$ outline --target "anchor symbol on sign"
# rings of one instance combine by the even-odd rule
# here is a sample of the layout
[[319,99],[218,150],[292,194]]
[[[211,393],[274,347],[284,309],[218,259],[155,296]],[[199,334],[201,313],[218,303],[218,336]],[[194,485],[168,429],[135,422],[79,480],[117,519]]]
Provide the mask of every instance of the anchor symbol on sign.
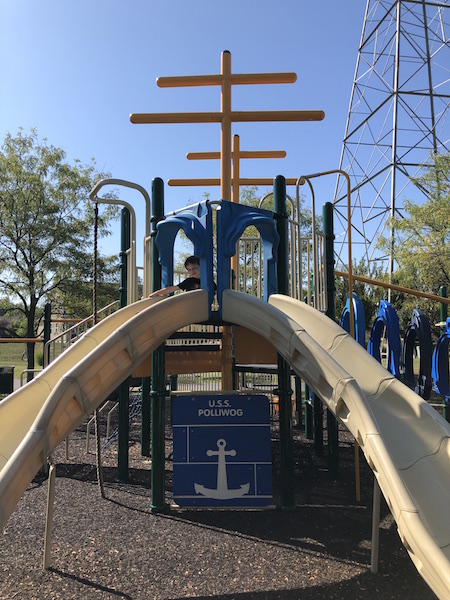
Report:
[[218,451],[208,450],[206,451],[207,456],[218,456],[217,489],[207,488],[200,484],[194,483],[195,492],[209,498],[220,499],[218,500],[238,498],[248,493],[250,487],[250,483],[243,484],[237,489],[228,489],[226,467],[226,456],[236,456],[236,450],[225,450],[226,444],[226,440],[220,438],[217,442]]

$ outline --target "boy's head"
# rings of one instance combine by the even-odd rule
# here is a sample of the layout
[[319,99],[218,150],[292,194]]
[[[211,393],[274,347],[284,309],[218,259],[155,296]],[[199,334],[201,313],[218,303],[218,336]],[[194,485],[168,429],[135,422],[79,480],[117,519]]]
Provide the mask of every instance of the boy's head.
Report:
[[200,279],[200,267],[199,258],[196,256],[189,256],[186,260],[184,264],[186,270],[190,276],[195,278]]

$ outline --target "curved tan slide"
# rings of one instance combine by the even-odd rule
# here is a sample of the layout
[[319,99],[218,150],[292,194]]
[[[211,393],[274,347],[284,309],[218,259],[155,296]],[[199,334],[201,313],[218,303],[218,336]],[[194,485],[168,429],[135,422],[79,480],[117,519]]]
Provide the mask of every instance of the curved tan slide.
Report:
[[203,289],[165,299],[146,299],[124,308],[105,319],[87,332],[83,337],[38,375],[35,379],[0,402],[0,524],[2,529],[30,482],[56,446],[87,418],[99,404],[125,380],[141,362],[173,332],[188,324],[207,320],[209,315],[208,294]]
[[395,378],[337,324],[308,305],[288,297],[279,295],[270,296],[269,305],[247,295],[226,290],[223,300],[223,319],[251,329],[270,340],[288,363],[315,391],[355,437],[376,477],[397,525],[400,537],[419,573],[439,598],[449,600],[450,594],[450,425],[430,406],[411,390]]
[[[269,340],[292,367],[315,391],[355,437],[376,477],[396,522],[401,539],[420,574],[439,598],[450,598],[450,520],[448,516],[450,501],[450,425],[422,399],[393,377],[337,324],[309,306],[285,296],[271,296],[269,304],[246,294],[228,290],[223,293],[222,316],[224,320],[253,330]],[[0,402],[0,522],[3,527],[26,488],[53,449],[72,431],[157,347],[174,331],[185,325],[208,320],[208,299],[206,291],[200,290],[157,301],[144,300],[124,309],[102,321],[39,375],[35,380]]]

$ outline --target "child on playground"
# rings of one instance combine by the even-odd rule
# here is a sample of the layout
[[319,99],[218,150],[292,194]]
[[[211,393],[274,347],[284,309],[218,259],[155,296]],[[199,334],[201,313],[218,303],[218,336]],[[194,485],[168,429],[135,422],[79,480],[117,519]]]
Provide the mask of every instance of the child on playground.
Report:
[[149,295],[149,298],[160,296],[166,296],[176,291],[182,290],[183,291],[190,291],[202,288],[201,287],[200,280],[200,266],[199,257],[192,255],[187,258],[184,265],[189,277],[178,284],[169,286],[153,292]]

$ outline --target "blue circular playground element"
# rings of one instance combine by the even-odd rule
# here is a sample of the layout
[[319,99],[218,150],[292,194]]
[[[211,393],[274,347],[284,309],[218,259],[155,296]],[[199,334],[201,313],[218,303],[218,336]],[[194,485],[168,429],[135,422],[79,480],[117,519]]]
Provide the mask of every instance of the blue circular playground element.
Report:
[[435,390],[444,397],[445,404],[450,404],[449,362],[450,328],[450,317],[448,317],[446,321],[446,328],[443,334],[440,336],[433,354],[432,365],[432,375],[435,385]]
[[[360,298],[353,291],[353,300],[352,304],[354,317],[355,338],[358,343],[364,347],[365,347],[365,314],[363,304]],[[339,323],[342,328],[350,334],[350,299],[348,296],[346,304],[341,314]]]
[[401,346],[399,322],[397,313],[389,302],[382,300],[380,303],[378,314],[372,326],[367,347],[368,352],[381,364],[381,356],[380,349],[381,341],[385,328],[388,342],[388,353],[387,368],[395,377],[400,378],[400,360]]
[[[432,387],[431,378],[431,368],[432,346],[429,320],[420,309],[414,309],[411,318],[411,322],[406,331],[402,348],[401,359],[401,365],[403,372],[404,382],[419,395],[426,400],[429,399]],[[418,342],[420,358],[419,375],[416,383],[413,366],[413,360],[416,347],[416,339]]]

